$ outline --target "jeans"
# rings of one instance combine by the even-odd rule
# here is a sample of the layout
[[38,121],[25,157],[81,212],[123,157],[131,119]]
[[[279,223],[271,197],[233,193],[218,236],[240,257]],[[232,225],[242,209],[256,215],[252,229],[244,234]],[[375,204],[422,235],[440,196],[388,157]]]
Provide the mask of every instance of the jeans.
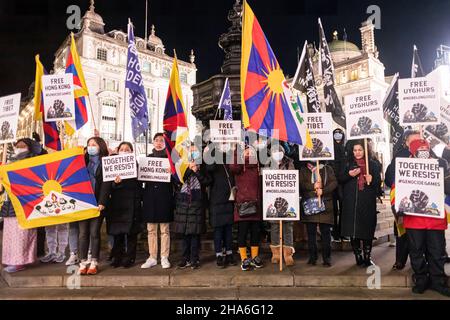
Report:
[[224,247],[227,255],[232,253],[232,230],[233,224],[228,224],[230,225],[226,225],[214,228],[214,243],[216,255],[222,254],[223,250]]
[[100,250],[100,231],[103,220],[103,215],[100,215],[99,217],[91,219],[85,220],[79,222],[79,254],[82,261],[87,260],[88,250],[90,246],[92,253],[92,259],[99,260]]
[[160,253],[162,257],[168,258],[170,253],[170,223],[148,223],[147,226],[148,233],[148,237],[149,253],[151,258],[157,259],[158,255],[158,225],[160,230],[161,244],[161,249]]
[[310,223],[306,223],[308,235],[308,245],[309,253],[310,257],[316,260],[318,255],[317,254],[317,243],[316,239],[317,229],[318,224],[321,233],[322,253],[323,261],[328,260],[331,256],[331,225],[325,224]]
[[247,236],[249,230],[250,232],[250,244],[252,247],[259,246],[260,244],[260,231],[261,221],[240,221],[242,222],[238,222],[238,245],[240,248],[248,246],[247,245]]
[[[286,221],[282,222],[283,226],[283,246],[288,246],[293,247],[293,222],[289,222]],[[275,221],[277,222],[271,222],[271,244],[276,246],[280,245],[280,225],[279,221]]]
[[196,234],[198,235],[184,235],[183,242],[183,258],[187,261],[189,261],[193,263],[199,261],[200,238],[200,235]]
[[67,223],[55,225],[45,227],[47,246],[50,253],[56,254],[57,252],[61,254],[65,254],[65,251],[68,244],[69,225]]
[[71,222],[73,223],[69,223],[69,246],[70,252],[77,253],[78,253],[79,232],[79,222]]

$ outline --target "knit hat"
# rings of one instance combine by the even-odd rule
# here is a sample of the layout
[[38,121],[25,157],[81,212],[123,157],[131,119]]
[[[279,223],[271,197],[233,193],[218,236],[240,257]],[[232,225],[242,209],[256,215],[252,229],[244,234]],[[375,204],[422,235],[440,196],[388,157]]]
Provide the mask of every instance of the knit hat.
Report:
[[418,149],[421,148],[427,148],[427,150],[430,150],[430,146],[429,144],[426,140],[422,139],[417,139],[419,140],[413,140],[410,144],[409,150],[412,155],[415,155]]

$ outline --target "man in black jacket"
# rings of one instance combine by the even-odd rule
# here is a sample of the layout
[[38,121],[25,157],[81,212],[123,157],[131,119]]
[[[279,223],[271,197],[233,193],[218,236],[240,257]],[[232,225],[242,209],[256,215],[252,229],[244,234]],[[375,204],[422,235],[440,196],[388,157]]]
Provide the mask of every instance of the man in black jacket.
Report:
[[[339,175],[344,165],[344,162],[346,158],[345,141],[345,134],[343,130],[338,128],[333,131],[333,133],[335,160],[330,162],[331,166],[336,175]],[[340,222],[342,211],[343,188],[340,183],[333,193],[334,220],[334,225],[332,229],[332,234],[334,241],[340,242],[340,230],[341,232]]]

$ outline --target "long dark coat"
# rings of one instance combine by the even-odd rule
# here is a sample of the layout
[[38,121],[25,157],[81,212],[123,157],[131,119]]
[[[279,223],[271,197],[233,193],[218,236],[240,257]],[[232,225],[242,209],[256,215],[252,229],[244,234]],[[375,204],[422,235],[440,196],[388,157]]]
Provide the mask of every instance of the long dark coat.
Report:
[[127,234],[139,234],[142,230],[142,207],[141,203],[142,193],[142,183],[135,179],[127,179],[118,184],[112,182],[110,206],[106,216],[107,230],[108,234],[112,235]]
[[351,177],[348,173],[352,167],[356,165],[353,161],[347,162],[340,174],[339,180],[344,186],[343,210],[342,214],[341,235],[347,237],[351,237],[366,240],[372,240],[374,235],[377,222],[376,201],[381,180],[379,166],[373,161],[369,159],[369,171],[373,178],[371,185],[365,185],[362,191],[358,190],[357,177]]
[[[154,182],[145,182],[145,186],[143,192],[143,221],[146,223],[170,223],[174,221],[174,212],[175,206],[174,187],[174,183]],[[147,157],[156,157],[167,158],[166,152],[154,152]]]
[[234,220],[233,216],[234,208],[234,203],[229,200],[231,191],[230,186],[234,187],[234,177],[228,165],[224,164],[213,164],[211,165],[207,165],[207,170],[212,180],[209,191],[209,211],[210,223],[212,227],[218,227],[233,224]]

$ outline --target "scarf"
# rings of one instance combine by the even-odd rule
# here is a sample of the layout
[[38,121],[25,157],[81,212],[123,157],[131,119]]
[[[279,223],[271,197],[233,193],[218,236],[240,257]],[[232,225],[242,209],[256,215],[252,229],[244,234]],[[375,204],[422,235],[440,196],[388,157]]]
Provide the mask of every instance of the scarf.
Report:
[[358,188],[361,192],[364,188],[364,186],[366,182],[365,175],[367,174],[366,170],[366,166],[365,159],[363,158],[361,159],[355,159],[356,163],[359,167],[361,171],[357,178],[358,179],[357,184],[358,182]]
[[[311,163],[308,162],[307,164],[307,168],[311,171],[311,183],[314,184],[318,181],[318,178],[316,166],[315,166]],[[323,170],[324,166],[324,164],[320,164],[319,166],[319,170]]]
[[166,149],[165,149],[158,151],[154,149],[151,155],[149,156],[152,157],[167,158],[167,156]]
[[95,191],[96,183],[96,172],[100,163],[100,157],[98,156],[89,156],[89,161],[88,166],[87,168],[91,184],[94,191]]
[[197,201],[201,200],[201,186],[200,182],[194,173],[188,179],[182,186],[181,191],[182,196],[187,199],[190,204],[193,201]]

